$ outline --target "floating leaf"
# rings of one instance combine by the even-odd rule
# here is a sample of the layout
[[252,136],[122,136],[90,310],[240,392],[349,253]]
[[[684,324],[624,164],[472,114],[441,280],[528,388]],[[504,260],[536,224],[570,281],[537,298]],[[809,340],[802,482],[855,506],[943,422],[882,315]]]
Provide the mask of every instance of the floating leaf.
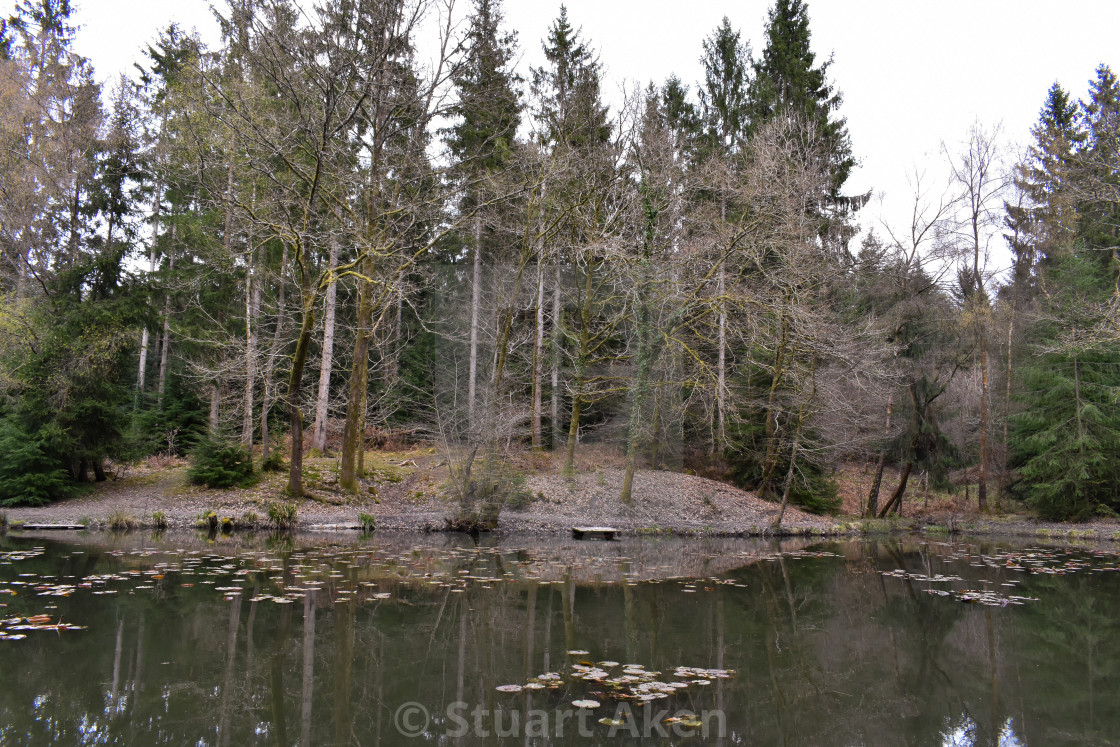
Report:
[[601,704],[597,701],[588,699],[586,700],[578,700],[572,701],[572,705],[578,708],[585,709],[593,709],[599,707]]

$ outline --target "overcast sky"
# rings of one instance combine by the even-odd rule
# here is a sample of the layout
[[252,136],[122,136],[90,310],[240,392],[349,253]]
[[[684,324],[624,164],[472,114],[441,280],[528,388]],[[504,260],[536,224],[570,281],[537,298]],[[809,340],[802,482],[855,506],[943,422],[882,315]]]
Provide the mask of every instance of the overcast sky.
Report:
[[[1076,99],[1084,97],[1096,66],[1102,62],[1120,70],[1120,0],[940,0],[934,3],[899,0],[808,0],[813,49],[819,59],[834,58],[829,77],[845,99],[840,113],[847,119],[855,155],[861,162],[845,189],[850,193],[885,192],[885,203],[867,206],[858,220],[867,229],[884,218],[896,224],[906,222],[911,199],[906,174],[917,166],[931,182],[945,178],[941,141],[954,150],[975,120],[990,128],[999,124],[1009,151],[1026,143],[1049,86],[1057,79]],[[726,15],[757,54],[761,54],[768,0],[567,0],[570,21],[599,52],[606,71],[605,93],[616,93],[624,83],[662,82],[673,72],[693,87],[700,76],[701,43]],[[139,59],[139,50],[173,20],[188,29],[196,26],[207,43],[217,43],[217,31],[207,0],[77,0],[78,51],[91,59],[100,80],[111,79]],[[506,24],[519,35],[523,69],[542,63],[541,43],[561,4],[550,0],[504,0]]]

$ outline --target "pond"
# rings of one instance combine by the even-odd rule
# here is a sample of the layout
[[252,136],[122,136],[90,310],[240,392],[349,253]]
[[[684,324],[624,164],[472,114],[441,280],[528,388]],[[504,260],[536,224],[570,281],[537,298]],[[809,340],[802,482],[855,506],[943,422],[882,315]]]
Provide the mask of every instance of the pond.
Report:
[[1054,548],[962,540],[851,542],[641,539],[597,543],[512,536],[491,544],[444,536],[158,537],[135,535],[0,538],[0,740],[1,744],[287,745],[526,744],[1005,745],[1108,744],[1120,734],[1120,556],[1114,549]]

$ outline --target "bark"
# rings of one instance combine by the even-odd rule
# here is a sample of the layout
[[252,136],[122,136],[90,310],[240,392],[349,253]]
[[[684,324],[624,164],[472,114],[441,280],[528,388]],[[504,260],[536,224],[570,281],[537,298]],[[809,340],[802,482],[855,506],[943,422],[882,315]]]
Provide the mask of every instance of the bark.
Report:
[[988,459],[987,436],[989,414],[988,373],[988,359],[984,336],[981,332],[980,342],[981,348],[980,354],[981,364],[981,392],[980,415],[978,489],[978,508],[983,512],[987,507],[987,472],[986,467]]
[[784,482],[781,504],[780,508],[773,525],[775,529],[779,528],[785,512],[787,508],[794,478],[797,457],[802,429],[804,413],[804,408],[799,412],[797,425],[795,433],[790,458],[790,462]]
[[246,447],[252,448],[254,426],[253,422],[254,396],[256,377],[258,334],[258,326],[260,303],[259,279],[255,279],[255,251],[249,253],[249,264],[246,270],[246,367],[241,441]]
[[[171,339],[170,322],[171,305],[170,294],[165,300],[163,316],[163,328],[162,332],[159,376],[157,388],[157,410],[162,410],[163,397],[165,392]],[[176,224],[172,222],[171,233],[171,247],[169,247],[169,270],[173,271],[175,262],[174,246],[176,239]]]
[[579,424],[586,383],[586,370],[590,353],[590,341],[591,305],[594,292],[594,275],[592,266],[588,266],[585,271],[583,296],[580,300],[579,318],[580,324],[579,347],[577,353],[575,371],[575,389],[569,426],[564,466],[565,473],[574,470],[574,458],[579,432]]
[[145,326],[142,331],[137,379],[136,393],[134,399],[134,411],[138,408],[145,388],[146,368],[149,346],[150,334],[147,326]]
[[544,329],[544,267],[538,259],[537,288],[535,310],[535,329],[533,353],[532,394],[531,437],[532,449],[537,450],[542,449],[542,373]]
[[[868,517],[874,517],[878,510],[878,498],[885,466],[886,454],[885,450],[880,453],[877,463],[875,476],[871,488],[869,492],[865,511],[864,515]],[[889,434],[892,422],[894,392],[892,391],[888,399],[886,420],[884,433]]]
[[883,518],[893,509],[899,514],[901,510],[901,502],[906,489],[908,479],[913,467],[913,461],[907,461],[903,469],[898,486],[891,497],[878,514],[878,518]]
[[290,428],[291,450],[288,491],[294,497],[302,497],[304,493],[302,487],[303,425],[303,414],[300,408],[299,397],[302,385],[302,379],[314,326],[314,300],[305,271],[303,299],[303,319],[294,354],[286,392]]
[[208,431],[211,438],[217,438],[219,430],[220,420],[220,387],[216,382],[210,385],[210,401]]
[[472,431],[474,427],[477,390],[479,324],[481,280],[481,216],[475,216],[474,223],[474,242],[470,329],[468,375],[468,423]]
[[1011,412],[1011,404],[1013,364],[1012,348],[1014,324],[1016,309],[1016,299],[1013,299],[1008,324],[1007,349],[1006,388],[1005,395],[1003,429],[1003,463],[1000,472],[999,485],[995,501],[995,509],[997,513],[1001,510],[1002,500],[1007,487],[1009,452],[1009,423]]
[[783,315],[781,327],[781,338],[776,354],[774,371],[768,396],[768,402],[766,410],[765,435],[767,445],[762,470],[762,478],[757,491],[758,496],[764,500],[768,499],[769,487],[777,461],[778,446],[777,421],[777,393],[783,374],[784,359],[789,338],[789,320]]
[[717,391],[716,396],[716,413],[717,423],[715,431],[715,438],[712,445],[712,453],[715,454],[726,441],[725,422],[726,362],[726,312],[724,302],[724,296],[726,291],[725,266],[721,263],[718,274],[717,285],[717,292],[719,296],[718,329]]
[[[160,211],[162,199],[162,179],[157,177],[153,197],[152,237],[149,249],[149,275],[154,275],[156,268],[156,258],[160,221]],[[139,358],[137,382],[137,391],[134,406],[134,411],[138,406],[145,388],[147,360],[150,335],[147,325],[143,329]]]
[[648,251],[640,273],[636,321],[637,350],[636,354],[637,362],[636,378],[632,396],[630,417],[628,426],[626,463],[623,484],[620,497],[621,502],[627,504],[631,503],[633,481],[636,469],[636,458],[640,445],[643,414],[649,395],[651,370],[655,354],[652,348],[651,312],[649,307],[648,266]]
[[279,352],[282,339],[285,317],[285,302],[286,290],[284,278],[284,269],[287,265],[288,257],[288,248],[286,242],[283,247],[279,278],[279,286],[277,302],[277,319],[269,349],[268,357],[265,363],[263,382],[261,417],[261,437],[263,457],[267,458],[269,454],[269,414],[272,404],[273,397],[272,388],[272,379],[275,369],[275,363]]
[[315,419],[313,427],[312,446],[326,456],[326,437],[330,391],[330,382],[333,357],[337,287],[334,273],[338,264],[339,245],[336,237],[332,237],[330,244],[329,269],[332,275],[326,293],[324,315],[324,326]]
[[561,309],[561,280],[559,263],[554,269],[554,282],[552,302],[551,337],[551,396],[550,407],[553,450],[558,449],[561,441],[560,410],[560,367],[562,338]]
[[[347,407],[343,431],[339,485],[342,490],[352,492],[358,491],[359,465],[359,452],[365,450],[362,435],[364,395],[368,382],[368,361],[373,309],[371,284],[362,280],[359,289],[358,328],[356,333],[351,374],[349,379]],[[369,261],[363,263],[368,278]]]

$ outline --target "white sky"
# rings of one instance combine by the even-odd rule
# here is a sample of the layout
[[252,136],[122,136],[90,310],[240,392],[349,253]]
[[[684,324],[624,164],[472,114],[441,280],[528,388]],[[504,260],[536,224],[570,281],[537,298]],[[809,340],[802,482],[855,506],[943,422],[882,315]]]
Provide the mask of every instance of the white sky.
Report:
[[[1075,99],[1084,97],[1097,65],[1103,62],[1120,71],[1120,0],[937,0],[808,0],[812,44],[819,61],[833,55],[830,77],[844,98],[843,108],[859,165],[845,191],[885,193],[885,202],[868,205],[858,218],[864,227],[877,227],[881,217],[904,229],[911,200],[906,174],[916,168],[926,171],[931,185],[945,177],[941,141],[954,149],[976,119],[989,129],[999,123],[1009,150],[1027,142],[1049,86],[1057,79]],[[599,52],[606,71],[605,93],[616,92],[623,83],[662,83],[671,72],[693,87],[701,77],[701,43],[726,15],[759,56],[763,47],[766,12],[773,0],[566,0],[570,21]],[[140,50],[173,20],[187,29],[197,26],[205,41],[215,44],[218,33],[206,0],[77,0],[78,51],[91,59],[100,80],[111,79],[140,59]],[[559,0],[504,0],[506,25],[519,33],[523,69],[542,64],[541,43],[560,8]],[[464,10],[470,1],[457,0]]]

